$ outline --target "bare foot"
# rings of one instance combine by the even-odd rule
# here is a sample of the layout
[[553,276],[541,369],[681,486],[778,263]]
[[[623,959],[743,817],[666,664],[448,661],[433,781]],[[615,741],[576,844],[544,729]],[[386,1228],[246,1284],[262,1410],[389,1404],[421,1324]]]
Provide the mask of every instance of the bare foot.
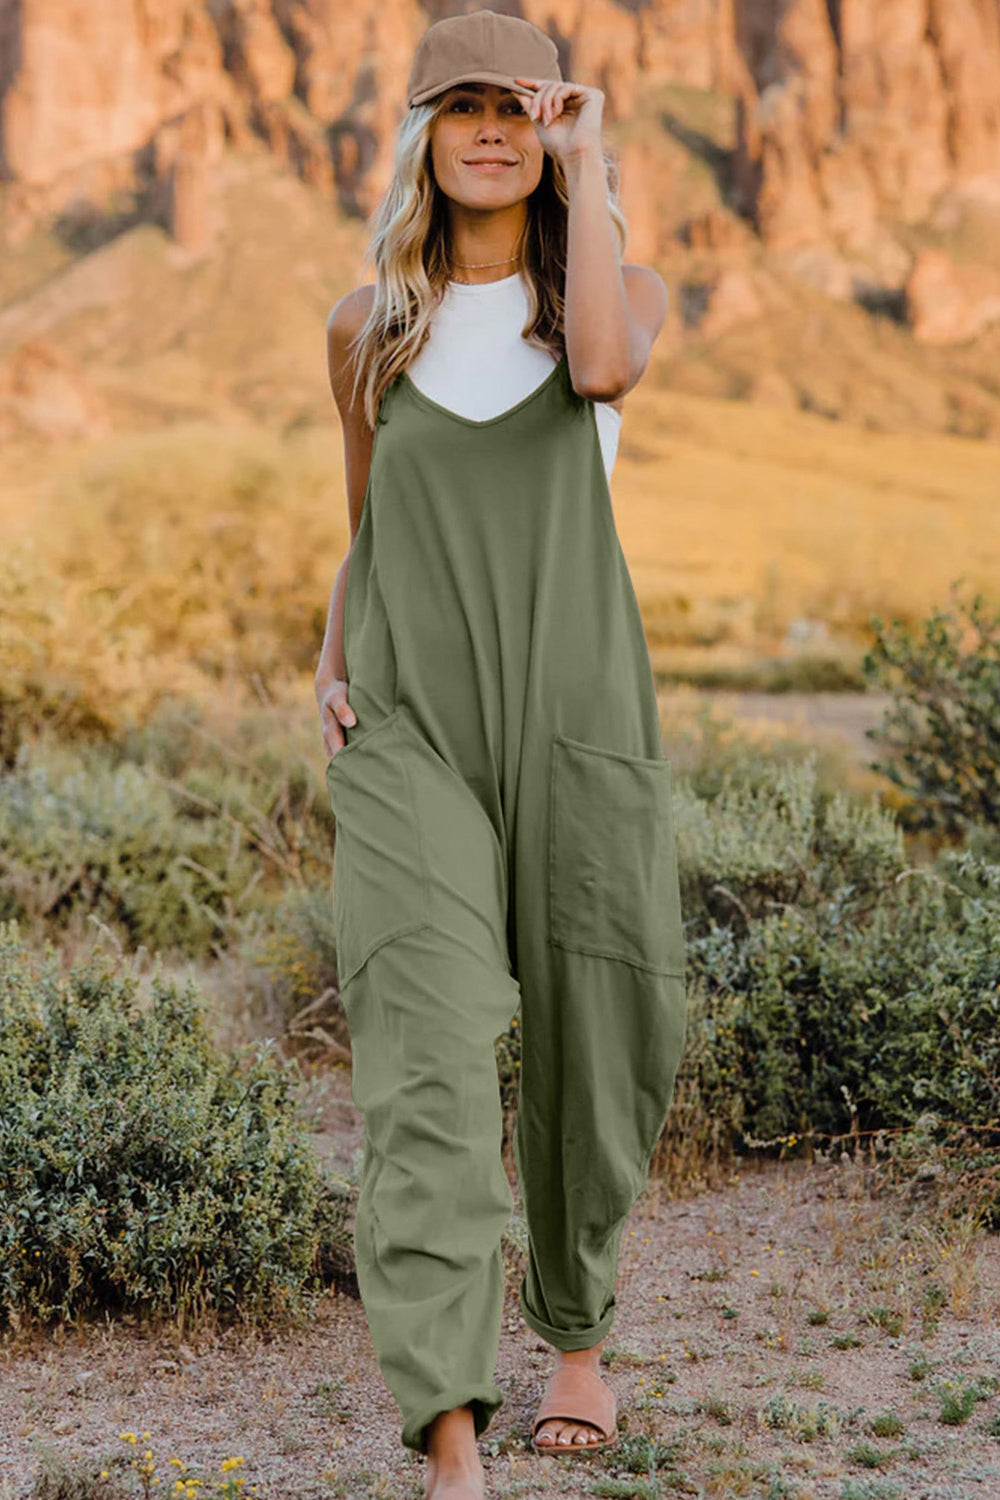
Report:
[[[565,1446],[571,1443],[580,1447],[605,1441],[605,1433],[591,1424],[556,1418],[546,1420],[540,1428],[535,1439],[539,1445],[554,1444]],[[557,1369],[563,1361],[580,1364],[599,1374],[600,1354],[605,1340],[588,1349],[576,1351],[556,1351]]]
[[425,1500],[485,1500],[485,1478],[476,1444],[473,1414],[469,1405],[439,1414],[427,1427],[427,1452]]

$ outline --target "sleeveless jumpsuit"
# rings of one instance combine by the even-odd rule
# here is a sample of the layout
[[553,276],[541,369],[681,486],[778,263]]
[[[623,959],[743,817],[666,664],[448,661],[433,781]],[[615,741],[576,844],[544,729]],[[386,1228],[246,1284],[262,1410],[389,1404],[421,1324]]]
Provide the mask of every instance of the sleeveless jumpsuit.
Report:
[[504,1400],[494,1380],[504,1296],[501,1236],[514,1204],[500,1152],[502,1122],[495,1045],[521,1005],[522,1049],[514,1153],[530,1248],[518,1299],[526,1324],[559,1350],[591,1348],[611,1329],[621,1232],[641,1192],[671,1101],[686,1032],[685,954],[672,807],[672,769],[663,752],[654,684],[639,608],[614,522],[593,404],[574,391],[565,354],[538,387],[499,416],[477,421],[448,411],[400,373],[381,398],[363,509],[348,568],[343,615],[349,701],[357,716],[325,773],[335,822],[333,905],[340,986],[352,1042],[352,1093],[365,1124],[365,1146],[354,1227],[359,1287],[381,1372],[402,1413],[402,1444],[426,1453],[425,1425],[440,1412],[469,1403],[478,1437]]

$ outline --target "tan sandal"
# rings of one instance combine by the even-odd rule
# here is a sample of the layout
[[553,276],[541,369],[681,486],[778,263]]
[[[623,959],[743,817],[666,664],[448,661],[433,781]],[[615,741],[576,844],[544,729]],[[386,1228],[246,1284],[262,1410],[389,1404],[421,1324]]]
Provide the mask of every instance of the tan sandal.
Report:
[[[549,1377],[532,1427],[532,1446],[535,1452],[544,1455],[583,1455],[615,1446],[617,1441],[617,1398],[596,1372],[581,1365],[560,1363]],[[602,1433],[602,1440],[598,1441],[538,1444],[537,1437],[540,1427],[551,1418],[583,1423],[596,1428]]]

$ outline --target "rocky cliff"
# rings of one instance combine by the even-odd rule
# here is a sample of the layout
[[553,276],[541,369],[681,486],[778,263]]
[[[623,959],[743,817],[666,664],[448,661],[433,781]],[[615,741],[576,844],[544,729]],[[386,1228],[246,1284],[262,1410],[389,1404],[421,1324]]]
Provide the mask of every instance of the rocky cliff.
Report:
[[[629,0],[525,0],[514,8],[550,31],[560,48],[564,73],[603,87],[609,121],[628,119],[641,95],[667,81],[720,92],[738,100],[738,136],[733,157],[734,201],[770,244],[791,246],[832,236],[863,244],[879,219],[919,220],[950,186],[1000,196],[1000,5],[997,0],[658,0],[640,6]],[[412,48],[426,24],[455,8],[448,0],[363,0],[352,6],[340,0],[0,0],[0,146],[10,221],[127,182],[132,174],[164,176],[183,153],[214,153],[225,136],[239,143],[255,132],[310,180],[336,189],[347,206],[364,213],[383,184]]]
[[[1000,323],[1000,0],[546,0],[497,0],[545,28],[559,46],[564,76],[599,85],[606,95],[607,136],[621,164],[623,206],[630,225],[629,256],[694,279],[678,299],[678,339],[696,332],[710,339],[774,311],[788,277],[841,300],[888,313],[926,345],[967,344]],[[8,247],[24,245],[38,224],[57,222],[69,243],[102,244],[111,223],[164,223],[183,252],[201,256],[212,247],[222,156],[269,153],[359,224],[386,185],[413,47],[428,23],[460,7],[459,0],[57,0],[0,0],[0,232]]]

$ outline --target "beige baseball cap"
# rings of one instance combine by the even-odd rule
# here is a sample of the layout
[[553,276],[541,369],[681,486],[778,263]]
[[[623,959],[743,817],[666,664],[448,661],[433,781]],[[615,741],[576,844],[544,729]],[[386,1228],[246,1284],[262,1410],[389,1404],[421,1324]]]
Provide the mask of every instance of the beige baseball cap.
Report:
[[490,82],[513,89],[517,76],[562,81],[556,45],[542,30],[524,19],[483,8],[460,15],[443,18],[430,26],[421,36],[416,49],[407,86],[407,107],[423,103],[447,88],[466,81]]

